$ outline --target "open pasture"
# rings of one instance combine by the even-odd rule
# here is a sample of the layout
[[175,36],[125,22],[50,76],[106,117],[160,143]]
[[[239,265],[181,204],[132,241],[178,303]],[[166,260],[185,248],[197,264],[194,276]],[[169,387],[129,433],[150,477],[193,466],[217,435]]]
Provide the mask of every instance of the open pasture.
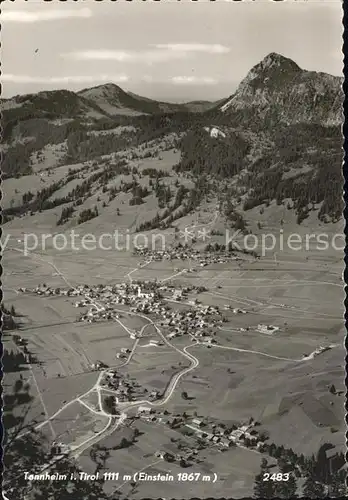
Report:
[[54,378],[49,378],[38,372],[35,375],[40,391],[49,415],[50,416],[56,413],[63,406],[88,391],[95,383],[97,379],[97,373],[94,372],[84,373],[73,376]]
[[[312,329],[308,332],[304,327],[297,336],[296,331],[293,332],[292,326],[282,327],[286,329],[271,335],[263,334],[253,329],[247,331],[229,330],[229,324],[224,324],[218,331],[216,337],[218,345],[226,347],[227,349],[234,348],[257,351],[266,355],[275,356],[291,360],[298,360],[302,359],[303,355],[309,355],[322,344],[327,344],[329,339],[326,332],[322,332]],[[334,338],[336,342],[340,340],[337,335],[330,338],[331,342]],[[311,337],[304,335],[302,333],[311,333]],[[212,349],[220,349],[213,346]]]
[[[344,420],[339,404],[332,406],[327,399],[319,399],[321,395],[329,393],[326,381],[339,385],[343,375],[343,370],[339,374],[339,361],[342,351],[338,348],[324,353],[310,361],[297,363],[268,358],[253,354],[221,349],[211,349],[195,346],[189,350],[200,360],[199,366],[180,381],[180,390],[185,390],[192,399],[184,402],[187,411],[197,411],[199,415],[213,415],[217,418],[225,420],[231,419],[246,422],[251,416],[262,422],[272,435],[272,427],[280,418],[285,409],[283,398],[298,394],[308,398],[317,399],[320,404],[305,405],[308,414],[310,407],[319,408],[318,414],[325,414],[325,420],[315,428],[320,439],[324,434],[329,439],[331,425],[343,428]],[[166,407],[171,411],[182,411],[183,402],[177,390],[168,402]],[[292,447],[291,433],[286,431],[286,426],[282,425],[283,441]],[[294,399],[290,406],[298,406]],[[319,370],[321,375],[314,375]],[[321,421],[316,416],[311,418]],[[331,400],[340,396],[332,396]],[[301,444],[299,436],[299,448]]]
[[[286,307],[294,306],[308,314],[324,313],[329,314],[339,313],[342,301],[343,291],[339,273],[332,275],[323,270],[302,270],[298,272],[286,269],[282,270],[283,264],[279,267],[259,272],[251,266],[249,270],[233,269],[236,264],[219,264],[224,268],[219,268],[209,269],[209,267],[194,274],[199,284],[208,287],[209,291],[213,291],[215,297],[220,296],[224,303],[230,303],[234,308],[233,302],[249,304],[249,308],[255,308],[267,305],[278,305],[282,304]],[[193,275],[186,275],[186,279]]]
[[101,415],[99,416],[90,411],[78,402],[76,402],[63,410],[56,418],[52,420],[54,429],[55,429],[57,440],[61,441],[65,444],[70,445],[77,445],[92,436],[97,432],[101,431],[105,426],[107,422],[107,418]]
[[[198,481],[194,483],[196,494],[202,496],[216,496],[217,491],[219,496],[228,496],[232,487],[236,487],[242,497],[250,495],[255,474],[258,472],[261,456],[256,452],[237,448],[233,448],[221,453],[214,448],[201,451],[203,462],[184,469],[177,464],[159,460],[154,455],[155,451],[160,450],[171,452],[175,451],[175,447],[170,441],[170,437],[177,438],[179,434],[173,430],[167,429],[160,425],[153,425],[137,422],[137,426],[142,434],[137,438],[137,442],[128,448],[111,451],[111,455],[107,462],[109,470],[119,471],[121,476],[125,474],[133,475],[137,471],[143,470],[149,474],[168,473],[174,475],[174,481],[168,482],[138,482],[135,490],[131,493],[131,484],[121,479],[116,482],[108,482],[105,487],[110,492],[119,485],[123,494],[136,498],[153,497],[155,490],[157,495],[171,495],[182,498],[191,498],[190,483],[177,481],[177,474],[185,472],[189,473],[193,472],[212,477],[210,481]],[[86,464],[87,457],[81,457],[80,463]],[[104,439],[102,444],[108,447],[108,438]],[[213,483],[214,473],[217,473],[217,482]]]
[[[18,290],[19,287],[33,288],[44,282],[52,287],[60,287],[64,286],[64,282],[51,265],[43,260],[40,259],[40,256],[32,255],[24,256],[22,252],[16,251],[11,248],[7,248],[4,253],[3,260],[4,273],[3,274],[3,285],[6,293],[6,289]],[[8,247],[11,247],[11,239],[8,243]]]
[[122,368],[118,371],[135,378],[141,385],[149,390],[156,390],[163,392],[174,375],[189,366],[189,361],[174,350],[169,351],[168,347],[164,345],[164,353],[161,348],[151,348],[151,352],[146,348],[137,348],[131,360],[126,367]]
[[12,206],[22,205],[22,198],[24,194],[29,191],[34,194],[41,189],[46,188],[50,185],[63,179],[67,176],[69,169],[74,170],[83,168],[83,164],[82,164],[67,165],[63,165],[53,169],[52,170],[49,176],[45,173],[40,174],[36,173],[17,178],[9,178],[2,181],[2,187],[3,197],[2,204],[3,208],[8,208]]
[[[44,364],[48,377],[53,368],[49,367],[53,360],[59,360],[60,366],[63,366],[63,373],[60,372],[61,375],[74,375],[91,370],[91,365],[99,360],[111,366],[119,363],[115,356],[123,348],[131,348],[133,344],[127,332],[118,323],[112,322],[90,324],[80,323],[67,325],[63,324],[39,328],[34,331],[23,332],[23,338],[28,338],[29,342],[28,346]],[[58,375],[55,373],[51,373],[51,378]]]

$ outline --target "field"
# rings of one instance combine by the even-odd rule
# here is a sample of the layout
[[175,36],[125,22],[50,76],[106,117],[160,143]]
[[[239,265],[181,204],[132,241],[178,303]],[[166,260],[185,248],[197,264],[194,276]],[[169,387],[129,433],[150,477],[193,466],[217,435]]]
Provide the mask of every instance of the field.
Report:
[[[298,454],[312,455],[327,441],[342,451],[344,427],[342,362],[344,330],[342,318],[342,265],[337,249],[291,252],[288,248],[281,252],[275,248],[258,260],[236,251],[237,260],[200,267],[186,261],[152,261],[143,267],[143,258],[132,255],[132,247],[112,250],[72,248],[71,241],[61,250],[53,247],[52,236],[43,241],[42,236],[54,224],[60,209],[52,209],[43,213],[16,219],[8,225],[9,239],[5,250],[3,284],[5,303],[13,305],[20,315],[20,333],[30,351],[41,363],[29,365],[22,375],[29,381],[34,401],[27,416],[27,423],[34,422],[50,443],[54,438],[68,445],[84,472],[93,473],[96,466],[89,454],[94,444],[110,451],[104,470],[119,471],[120,478],[144,469],[148,473],[183,473],[198,472],[207,476],[217,475],[216,482],[202,480],[189,485],[185,482],[142,482],[133,487],[129,480],[107,481],[105,488],[109,495],[118,487],[126,498],[138,499],[152,496],[156,486],[156,496],[188,498],[193,496],[228,496],[231,490],[237,498],[249,495],[263,455],[256,450],[236,447],[220,452],[213,446],[206,448],[201,462],[187,468],[158,459],[154,454],[160,449],[170,453],[179,432],[162,424],[137,420],[128,428],[121,415],[111,418],[102,407],[101,400],[112,393],[100,388],[101,373],[91,367],[100,360],[127,379],[136,381],[150,393],[158,390],[161,400],[149,403],[172,414],[186,413],[203,418],[208,416],[227,425],[238,425],[252,418],[261,423],[259,430],[267,433],[271,442],[291,448]],[[44,283],[54,288],[75,287],[79,285],[112,285],[136,280],[162,281],[181,287],[192,285],[205,287],[206,291],[195,296],[200,304],[218,307],[225,320],[216,327],[215,345],[194,344],[188,335],[164,341],[169,328],[159,327],[159,318],[129,312],[129,306],[117,305],[119,321],[112,320],[89,323],[78,321],[80,314],[87,313],[89,306],[74,307],[81,297],[61,296],[40,296],[30,292],[19,292],[20,287],[33,288]],[[81,234],[91,233],[98,237],[109,230],[118,206],[123,214],[117,220],[117,227],[132,230],[140,222],[155,215],[158,207],[151,196],[141,207],[128,206],[129,195],[122,193],[105,208],[101,221],[91,220],[82,225]],[[209,225],[217,204],[215,199],[203,204],[198,213],[186,215],[176,224],[179,230],[186,226]],[[169,174],[176,155],[171,151],[163,153],[162,159],[143,159],[137,168],[162,168],[168,172],[168,183],[176,181]],[[264,231],[276,229],[279,210],[272,203],[264,220]],[[138,404],[123,402],[116,409],[127,418],[135,417]],[[125,448],[119,448],[123,438],[132,434],[135,425],[141,433],[134,443]],[[167,246],[174,242],[175,228],[168,228],[162,232]],[[256,225],[259,214],[251,210],[249,215],[254,234],[261,234]],[[292,232],[294,223],[288,212],[284,215],[286,235]],[[38,236],[35,248],[33,236],[26,251],[24,229]],[[177,311],[187,310],[188,304],[168,302]],[[214,219],[220,232],[225,229],[223,218],[219,215]],[[10,373],[5,380],[5,387],[12,386],[17,377]],[[131,350],[125,359],[116,358],[122,347]],[[5,349],[18,349],[9,337],[5,339]],[[130,332],[143,332],[143,339],[130,339]],[[329,350],[316,355],[319,346],[330,346]],[[310,220],[298,230],[305,236]],[[149,340],[161,340],[162,346],[151,345]],[[333,383],[338,393],[332,394],[328,389]],[[67,186],[54,196],[67,194]],[[341,228],[330,225],[332,235]],[[276,331],[266,330],[268,325],[276,327]],[[64,227],[65,235],[69,236],[69,227]]]
[[[311,454],[323,443],[342,434],[344,419],[342,397],[328,394],[328,386],[333,383],[341,390],[343,372],[341,367],[343,328],[340,318],[342,287],[339,276],[316,260],[301,267],[297,261],[265,261],[260,272],[261,263],[216,264],[192,274],[179,275],[175,280],[182,285],[193,283],[207,287],[208,291],[198,295],[199,302],[224,308],[228,305],[245,310],[246,314],[223,310],[226,320],[217,333],[218,344],[209,349],[205,346],[193,345],[185,338],[173,339],[173,345],[180,349],[190,344],[189,350],[199,361],[199,366],[178,381],[176,388],[166,405],[169,412],[196,411],[198,415],[212,414],[223,422],[245,421],[252,417],[262,422],[262,429],[268,431],[271,441],[291,447],[298,453]],[[103,256],[66,252],[56,255],[43,257],[30,255],[24,257],[18,252],[5,253],[6,269],[12,269],[4,278],[4,286],[8,299],[22,315],[21,336],[28,340],[28,347],[43,363],[33,371],[48,414],[52,415],[67,403],[90,390],[96,382],[97,376],[91,369],[91,364],[99,359],[112,367],[120,364],[115,355],[122,347],[131,348],[133,344],[127,331],[115,322],[88,324],[76,322],[80,309],[74,308],[74,297],[43,297],[15,292],[20,284],[32,287],[44,282],[60,287],[65,283],[54,267],[76,285],[84,282],[81,276],[88,276],[88,284],[118,282],[132,270],[132,279],[167,278],[185,267],[180,263],[170,266],[157,262],[137,271],[138,261],[125,253],[108,255],[107,264]],[[154,328],[149,326],[146,339],[141,340],[128,366],[120,369],[121,373],[133,377],[150,390],[164,391],[174,374],[188,366],[188,360],[165,345],[159,347],[149,346],[149,340],[157,337]],[[250,486],[259,466],[260,455],[246,449],[227,450],[229,467],[226,467],[225,453],[208,452],[202,472],[216,472],[219,478],[217,484],[196,483],[195,495],[227,494],[230,487],[242,497],[250,492]],[[146,432],[127,450],[114,450],[108,460],[109,470],[120,469],[122,475],[134,472],[149,464],[149,470],[166,472],[163,462],[151,466],[156,449],[169,440],[162,427],[146,425]],[[53,427],[61,441],[77,446],[105,427],[106,419],[93,413],[76,401],[62,411],[53,421]],[[156,485],[160,494],[187,496],[187,485],[167,482]],[[128,328],[139,331],[146,323],[142,318],[124,314],[122,320]],[[138,498],[150,495],[154,485],[145,481],[131,497]],[[306,361],[301,359],[320,346],[328,343],[334,345],[332,349]],[[91,392],[81,400],[99,412],[97,393]],[[266,334],[256,330],[259,324],[271,324],[280,328],[274,334]],[[89,470],[85,451],[80,459],[85,471]],[[115,432],[101,442],[110,448]],[[182,400],[181,391],[187,391],[190,401]],[[38,401],[32,410],[37,416],[40,406]],[[110,491],[117,485],[109,481],[106,488]],[[172,473],[180,472],[180,468],[171,464]],[[333,436],[331,428],[342,429]],[[132,487],[125,483],[124,491]],[[49,435],[47,423],[44,434]]]
[[[176,463],[168,463],[156,457],[155,453],[160,450],[172,452],[176,449],[171,442],[171,438],[176,439],[181,435],[177,432],[159,425],[155,426],[138,421],[136,425],[141,434],[134,444],[124,449],[112,449],[118,446],[123,436],[127,436],[127,429],[116,432],[111,436],[99,442],[100,446],[105,447],[109,450],[111,456],[107,459],[106,466],[110,471],[119,472],[121,478],[117,481],[107,481],[105,490],[112,494],[117,487],[126,497],[138,498],[151,497],[153,493],[154,484],[150,482],[143,482],[133,490],[129,480],[121,480],[126,475],[132,475],[141,470],[149,474],[173,474],[176,480],[156,483],[156,495],[173,495],[173,497],[188,498],[192,497],[191,488],[194,487],[195,494],[201,496],[227,496],[233,487],[235,497],[244,497],[249,493],[250,489],[249,485],[259,468],[259,454],[249,450],[234,448],[222,453],[215,450],[204,450],[202,457],[202,463],[188,468],[180,468]],[[86,452],[79,458],[83,468],[87,473],[92,473],[96,466]],[[201,478],[188,486],[187,482],[177,480],[178,474],[187,473],[201,473]],[[203,480],[203,476],[209,476],[211,480]],[[216,482],[212,483],[216,472]]]

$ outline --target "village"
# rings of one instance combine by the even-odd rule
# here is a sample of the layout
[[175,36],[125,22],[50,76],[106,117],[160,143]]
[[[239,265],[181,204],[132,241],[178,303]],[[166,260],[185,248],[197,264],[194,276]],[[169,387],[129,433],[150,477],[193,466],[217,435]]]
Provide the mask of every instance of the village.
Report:
[[[156,402],[163,395],[158,391],[149,391],[132,378],[121,374],[115,369],[107,369],[101,382],[101,388],[114,393],[105,397],[104,401],[106,409],[116,416],[124,406],[118,404],[129,402],[130,406],[126,405],[129,411],[134,410],[134,415],[128,417],[128,426],[137,421],[153,425],[163,425],[178,432],[178,438],[171,438],[170,442],[161,449],[156,451],[155,456],[169,462],[179,462],[182,467],[188,467],[194,462],[203,462],[200,451],[213,447],[217,452],[223,452],[234,446],[238,446],[242,448],[251,448],[261,453],[267,436],[262,432],[258,433],[257,428],[260,424],[251,417],[247,423],[230,422],[226,424],[210,417],[198,417],[195,411],[192,416],[185,411],[173,413],[165,409],[156,409]],[[131,403],[136,397],[145,395],[149,404],[137,406]]]
[[[107,369],[104,374],[100,382],[100,386],[113,395],[108,397],[108,403],[111,413],[116,412],[118,403],[125,403],[135,401],[142,397],[146,397],[149,401],[154,401],[160,398],[162,394],[156,390],[150,390],[143,386],[136,380],[128,375],[124,375],[115,369]],[[102,362],[95,362],[95,369],[99,370],[107,368]],[[123,348],[121,351],[126,357],[131,350]]]
[[[200,451],[213,447],[217,452],[224,452],[233,447],[238,446],[244,448],[252,448],[261,453],[263,448],[263,443],[267,436],[262,433],[258,433],[257,428],[260,424],[251,417],[248,423],[232,423],[227,424],[219,422],[209,417],[198,417],[194,415],[190,415],[185,411],[181,413],[173,414],[166,410],[158,410],[149,406],[138,406],[137,413],[135,419],[148,423],[168,426],[178,432],[178,438],[171,438],[171,442],[162,449],[156,452],[156,456],[163,459],[171,462],[178,461],[182,467],[188,467],[194,462],[198,463],[203,460],[200,456]],[[180,438],[180,434],[184,439]]]
[[[159,325],[165,329],[167,338],[171,339],[185,335],[190,335],[192,342],[204,337],[204,344],[208,345],[217,342],[215,338],[217,332],[217,328],[227,321],[217,306],[204,305],[194,296],[207,290],[205,287],[191,285],[187,286],[175,286],[171,284],[165,284],[155,281],[134,281],[130,283],[121,283],[113,285],[98,285],[94,286],[80,285],[75,288],[64,289],[48,287],[44,284],[32,289],[20,288],[21,292],[47,296],[60,295],[72,297],[84,297],[74,304],[76,308],[87,307],[87,312],[83,312],[77,320],[91,323],[102,321],[110,321],[122,317],[122,310],[117,306],[129,306],[130,313],[145,315],[155,315],[160,317]],[[139,338],[145,334],[129,329],[131,339]],[[102,308],[94,304],[94,300],[102,301]],[[174,311],[171,307],[170,303],[178,304]],[[125,357],[125,353],[119,353],[119,357]]]
[[161,261],[166,260],[193,261],[200,267],[205,267],[211,264],[221,263],[220,264],[232,261],[242,260],[234,255],[225,253],[208,252],[208,251],[203,252],[190,246],[179,244],[170,248],[161,250],[151,249],[147,247],[136,247],[134,250],[134,255],[143,257],[147,260],[156,261]]

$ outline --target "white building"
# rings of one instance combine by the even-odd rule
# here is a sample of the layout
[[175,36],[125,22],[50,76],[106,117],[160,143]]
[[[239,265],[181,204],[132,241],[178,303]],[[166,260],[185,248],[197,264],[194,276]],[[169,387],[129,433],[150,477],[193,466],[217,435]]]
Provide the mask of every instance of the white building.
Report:
[[138,413],[145,414],[150,414],[152,411],[153,410],[149,407],[143,406],[139,406],[138,411]]

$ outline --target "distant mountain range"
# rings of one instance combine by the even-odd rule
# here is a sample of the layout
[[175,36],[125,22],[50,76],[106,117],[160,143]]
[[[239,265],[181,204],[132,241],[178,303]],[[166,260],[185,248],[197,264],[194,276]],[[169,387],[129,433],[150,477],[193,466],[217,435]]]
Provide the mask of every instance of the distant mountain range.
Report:
[[230,97],[218,102],[199,101],[182,104],[166,103],[143,97],[123,90],[113,83],[106,84],[74,92],[66,90],[45,91],[34,94],[22,95],[0,100],[1,109],[5,114],[5,121],[11,119],[10,115],[20,120],[29,117],[83,118],[93,120],[118,116],[135,116],[145,114],[156,114],[186,112],[214,112],[223,116],[223,120],[258,120],[264,121],[268,119],[290,124],[299,123],[319,123],[323,125],[336,125],[342,122],[342,78],[323,73],[303,70],[292,60],[275,53],[271,53],[249,71],[236,90]]
[[[244,171],[233,195],[237,200],[244,193],[243,211],[275,199],[280,205],[286,199],[291,199],[300,221],[308,215],[310,206],[320,206],[320,220],[338,220],[342,213],[342,140],[341,125],[343,121],[342,105],[343,101],[342,78],[301,69],[294,61],[272,52],[249,71],[236,90],[230,97],[214,103],[199,101],[183,104],[166,103],[150,99],[125,91],[113,84],[107,84],[74,92],[66,90],[46,91],[2,100],[3,152],[2,177],[18,177],[32,173],[33,158],[45,157],[44,147],[61,149],[60,163],[70,164],[97,159],[124,149],[137,148],[152,141],[159,143],[170,138],[170,144],[181,152],[180,162],[176,166],[177,172],[186,172],[200,180],[207,175],[212,178],[228,180]],[[114,130],[119,126],[124,126],[123,134],[104,134],[102,138],[98,135],[101,131]]]
[[0,104],[2,110],[5,114],[17,115],[20,119],[28,117],[33,118],[84,118],[88,120],[96,120],[118,116],[133,116],[185,112],[203,112],[217,105],[208,101],[196,101],[184,104],[166,103],[139,96],[133,93],[125,91],[113,83],[109,83],[75,92],[66,90],[44,91],[33,94],[20,95],[7,99],[1,99]]

